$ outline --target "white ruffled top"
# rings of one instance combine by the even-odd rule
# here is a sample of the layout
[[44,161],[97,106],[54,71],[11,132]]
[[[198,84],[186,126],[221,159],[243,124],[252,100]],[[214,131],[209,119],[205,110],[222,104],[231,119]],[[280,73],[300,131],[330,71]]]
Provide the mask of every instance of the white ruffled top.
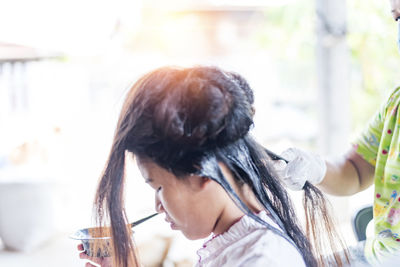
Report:
[[[255,221],[245,214],[239,221],[234,224],[224,233],[216,236],[205,242],[202,248],[197,251],[199,258],[199,262],[195,265],[198,267],[260,267],[271,266],[306,267],[301,255],[296,248],[285,239],[279,235],[269,230],[263,225]],[[269,217],[265,211],[263,211],[256,215],[279,230],[279,227]]]

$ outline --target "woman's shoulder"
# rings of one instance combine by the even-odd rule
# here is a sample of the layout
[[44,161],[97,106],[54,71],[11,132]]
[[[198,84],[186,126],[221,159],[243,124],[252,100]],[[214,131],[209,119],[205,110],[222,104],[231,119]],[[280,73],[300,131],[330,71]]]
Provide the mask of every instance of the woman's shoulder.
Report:
[[[284,238],[280,235],[272,231],[250,218],[245,216],[226,233],[213,239],[204,246],[198,253],[200,257],[200,261],[198,266],[209,266],[208,264],[212,263],[211,266],[233,266],[266,266],[267,263],[270,266],[305,266],[301,255],[297,249]],[[257,215],[262,219],[275,227],[277,227],[264,211],[263,213]]]
[[260,228],[247,234],[240,239],[221,250],[215,253],[211,253],[206,257],[201,257],[197,266],[199,267],[212,266],[247,266],[255,267],[268,266],[282,266],[305,267],[301,254],[290,243],[280,236],[271,231],[266,228]]
[[[259,227],[251,231],[236,245],[239,250],[241,246],[244,248],[241,260],[242,264],[238,266],[265,266],[266,262],[270,266],[305,266],[302,256],[298,250],[287,240],[280,235],[265,227]],[[269,224],[277,229],[279,229],[278,225],[268,216],[266,212],[262,212],[257,215]]]
[[[248,235],[249,237],[253,236],[254,242],[248,246],[247,251],[249,252],[249,256],[246,260],[247,262],[262,263],[260,262],[266,263],[267,262],[273,266],[305,266],[302,256],[300,253],[291,243],[281,236],[267,229],[260,229]],[[246,265],[249,266],[260,266],[256,264]]]

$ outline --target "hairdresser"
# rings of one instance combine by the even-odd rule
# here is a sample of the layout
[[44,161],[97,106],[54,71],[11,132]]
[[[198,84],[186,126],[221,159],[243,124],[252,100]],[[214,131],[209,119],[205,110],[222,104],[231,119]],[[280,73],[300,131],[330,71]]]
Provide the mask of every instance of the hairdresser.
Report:
[[[400,122],[400,113],[399,109],[400,99],[400,87],[394,90],[373,117],[360,135],[353,141],[350,150],[335,161],[324,160],[318,155],[295,148],[291,148],[283,152],[281,156],[290,161],[281,172],[282,179],[286,186],[294,190],[302,190],[307,181],[328,194],[339,196],[348,196],[353,195],[373,185],[375,189],[373,197],[374,235],[365,242],[364,253],[366,260],[373,265],[379,265],[387,258],[400,251],[400,130],[398,126]],[[400,16],[400,0],[391,0],[392,14],[394,19],[398,20]]]

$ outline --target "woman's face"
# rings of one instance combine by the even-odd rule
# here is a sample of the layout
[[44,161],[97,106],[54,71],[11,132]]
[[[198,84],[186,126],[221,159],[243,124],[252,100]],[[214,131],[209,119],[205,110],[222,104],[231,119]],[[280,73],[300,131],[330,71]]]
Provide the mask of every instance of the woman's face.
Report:
[[224,210],[224,204],[227,200],[227,195],[223,189],[215,182],[209,179],[197,176],[190,176],[179,179],[174,175],[151,161],[147,159],[136,157],[139,169],[146,182],[155,190],[155,204],[157,212],[161,213],[165,213],[165,219],[170,225],[172,229],[179,230],[189,239],[198,239],[207,237],[213,232]]

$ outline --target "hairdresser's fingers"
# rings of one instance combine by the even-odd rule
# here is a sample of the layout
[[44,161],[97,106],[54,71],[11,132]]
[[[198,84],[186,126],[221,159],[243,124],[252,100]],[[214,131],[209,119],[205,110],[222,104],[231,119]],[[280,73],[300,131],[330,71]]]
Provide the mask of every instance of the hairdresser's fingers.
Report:
[[391,12],[394,19],[396,20],[400,18],[400,0],[390,0],[391,8]]
[[287,171],[288,164],[285,161],[281,160],[274,160],[273,162],[272,160],[272,165],[276,173],[285,186],[292,190],[301,190],[303,186],[301,182],[302,181],[293,180],[293,176],[288,176]]
[[272,163],[275,170],[282,181],[289,189],[297,191],[302,189],[306,179],[303,174],[304,172],[305,164],[300,163],[304,160],[302,154],[300,150],[296,148],[289,148],[283,152],[280,156],[289,162],[282,160],[276,160]]
[[306,161],[305,163],[303,158],[296,158],[289,162],[289,163],[283,173],[282,179],[286,186],[290,189],[295,191],[302,190],[303,187],[307,179],[307,163]]
[[77,248],[79,251],[83,251],[84,249],[83,244],[79,244],[78,246],[77,244]]
[[303,154],[297,154],[296,157],[294,157],[290,160],[285,169],[285,177],[291,177],[291,176],[295,177],[304,176],[304,172],[307,168],[307,166],[309,163],[307,157]]
[[89,262],[88,261],[85,265],[85,267],[97,267],[97,266],[92,264]]

